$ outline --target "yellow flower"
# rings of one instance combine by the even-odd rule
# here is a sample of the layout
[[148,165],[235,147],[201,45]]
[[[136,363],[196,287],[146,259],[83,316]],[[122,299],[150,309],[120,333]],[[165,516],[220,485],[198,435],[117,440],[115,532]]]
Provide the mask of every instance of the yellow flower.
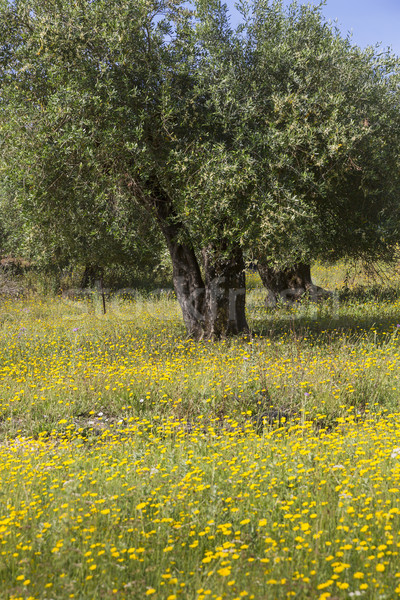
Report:
[[326,588],[333,584],[333,580],[327,580],[329,581],[319,584],[317,587],[318,590],[321,590]]
[[259,521],[258,526],[261,527],[262,527],[266,526],[267,522],[267,520],[266,519],[262,519],[260,520]]
[[348,583],[344,582],[336,582],[337,587],[342,590],[348,589],[349,585]]

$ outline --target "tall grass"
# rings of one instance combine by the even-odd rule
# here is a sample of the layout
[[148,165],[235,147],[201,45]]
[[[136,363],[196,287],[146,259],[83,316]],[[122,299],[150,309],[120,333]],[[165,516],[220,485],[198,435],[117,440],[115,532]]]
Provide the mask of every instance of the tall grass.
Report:
[[17,301],[2,301],[0,315],[0,493],[0,597],[7,599],[127,598],[193,599],[284,598],[394,598],[400,595],[399,540],[400,449],[399,371],[400,301],[396,279],[376,288],[361,278],[351,283],[338,271],[325,272],[318,266],[314,270],[316,283],[338,291],[331,300],[319,305],[308,303],[272,311],[264,307],[264,293],[256,276],[251,276],[248,304],[253,335],[231,340],[194,342],[186,339],[177,303],[167,294],[139,295],[124,301],[121,296],[108,300],[106,315],[95,299],[34,298]]

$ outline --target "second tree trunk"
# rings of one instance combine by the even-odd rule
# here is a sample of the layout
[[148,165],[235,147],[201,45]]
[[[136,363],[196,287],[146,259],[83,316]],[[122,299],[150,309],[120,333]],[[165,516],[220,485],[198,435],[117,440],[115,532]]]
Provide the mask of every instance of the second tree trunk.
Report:
[[266,304],[271,307],[276,305],[280,301],[286,303],[298,300],[307,292],[312,299],[317,290],[322,289],[313,285],[311,277],[311,269],[309,264],[299,263],[289,268],[281,269],[276,269],[266,266],[259,262],[257,266],[262,282],[268,293],[266,300]]

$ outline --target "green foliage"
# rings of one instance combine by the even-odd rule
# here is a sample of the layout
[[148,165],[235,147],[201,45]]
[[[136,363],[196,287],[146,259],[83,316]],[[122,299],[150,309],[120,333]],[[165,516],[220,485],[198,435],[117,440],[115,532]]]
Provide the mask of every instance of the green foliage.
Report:
[[[161,248],[159,233],[140,205],[128,198],[126,180],[147,165],[146,157],[136,165],[136,158],[141,155],[141,147],[135,148],[137,139],[136,132],[145,128],[141,118],[151,85],[151,74],[147,78],[146,61],[143,51],[147,44],[145,37],[146,17],[150,23],[151,11],[156,7],[134,6],[130,3],[95,3],[63,4],[21,2],[14,5],[3,4],[3,15],[8,14],[2,25],[3,52],[2,87],[4,91],[2,107],[3,155],[3,173],[14,186],[14,202],[19,205],[27,221],[24,236],[31,248],[32,240],[41,247],[45,263],[51,256],[57,265],[76,260],[103,265],[112,263],[145,262],[159,253]],[[123,57],[118,46],[122,40],[127,40]],[[141,96],[142,106],[137,104],[136,96]],[[13,47],[12,55],[6,52],[7,47]],[[35,252],[36,258],[41,255],[39,247]],[[135,80],[140,90],[135,92]]]
[[[292,5],[285,14],[281,2],[259,2],[243,8],[245,25],[229,35],[229,25],[223,9],[218,14],[211,2],[199,30],[206,60],[200,63],[201,96],[208,98],[207,113],[212,135],[199,140],[193,152],[195,173],[188,197],[198,199],[190,211],[190,219],[196,221],[200,231],[206,213],[212,224],[218,223],[218,209],[222,207],[221,220],[229,214],[227,229],[249,247],[256,245],[269,262],[293,262],[321,257],[334,259],[343,256],[383,257],[391,255],[399,234],[399,179],[400,115],[398,110],[399,94],[399,60],[387,53],[378,53],[376,48],[359,49],[325,23],[318,7]],[[207,190],[206,199],[202,195],[205,186]],[[221,21],[226,28],[221,34]]]
[[199,0],[191,13],[181,2],[116,0],[110,2],[22,0],[12,4],[2,0],[0,11],[1,147],[1,173],[19,211],[25,247],[41,246],[45,261],[99,264],[149,263],[162,251],[160,220],[179,225],[181,241],[194,246],[198,256],[206,247],[216,255],[230,252],[235,245],[259,251],[270,262],[286,263],[320,257],[333,259],[345,255],[388,256],[399,233],[399,60],[372,47],[361,51],[324,22],[319,7],[291,5],[285,13],[280,1],[256,0],[252,5],[240,4],[244,22],[235,31],[231,28],[225,4]]

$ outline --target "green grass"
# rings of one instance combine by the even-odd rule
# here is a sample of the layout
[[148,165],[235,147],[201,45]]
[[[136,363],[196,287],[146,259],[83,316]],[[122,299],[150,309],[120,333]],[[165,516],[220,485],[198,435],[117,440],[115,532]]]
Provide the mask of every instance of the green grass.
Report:
[[313,272],[315,282],[337,292],[333,299],[319,305],[308,303],[272,311],[263,306],[264,293],[256,276],[249,276],[248,309],[254,335],[232,340],[195,343],[185,339],[180,313],[175,301],[167,295],[109,299],[106,316],[97,302],[48,298],[2,302],[0,314],[0,597],[9,600],[92,599],[235,600],[241,598],[296,599],[395,598],[400,595],[399,547],[400,443],[399,381],[400,341],[400,296],[395,276],[379,286],[360,273],[350,284],[343,267],[327,270],[317,265]]

